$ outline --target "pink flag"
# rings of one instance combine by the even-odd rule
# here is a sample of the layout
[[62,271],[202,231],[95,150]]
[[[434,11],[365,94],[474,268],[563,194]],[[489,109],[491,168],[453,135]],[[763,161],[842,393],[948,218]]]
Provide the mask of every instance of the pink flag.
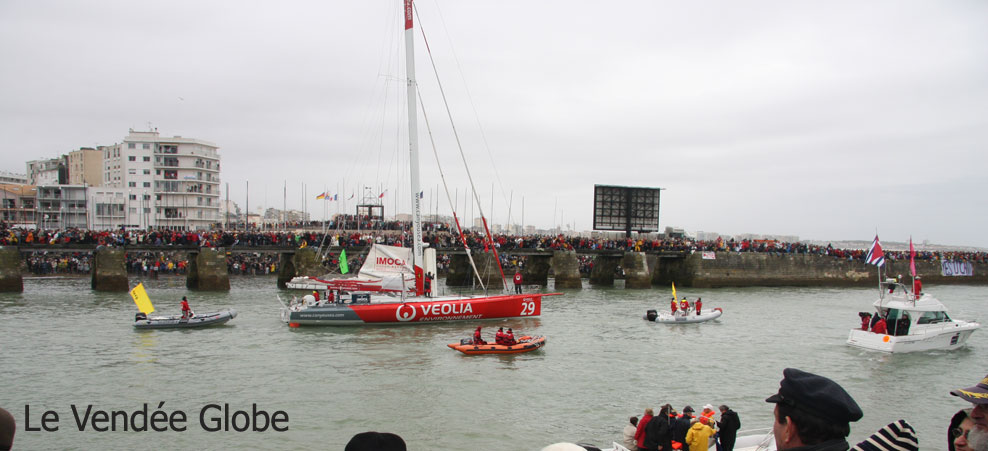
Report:
[[916,277],[915,261],[914,261],[916,253],[913,244],[911,237],[910,238],[910,272],[911,276]]

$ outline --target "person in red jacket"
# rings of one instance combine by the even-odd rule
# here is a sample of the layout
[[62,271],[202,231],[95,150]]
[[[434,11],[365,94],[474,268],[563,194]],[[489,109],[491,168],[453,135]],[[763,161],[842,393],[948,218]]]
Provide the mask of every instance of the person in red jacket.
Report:
[[702,302],[701,298],[698,297],[698,298],[694,305],[695,305],[696,314],[699,316],[701,314]]
[[504,343],[505,335],[503,331],[503,327],[499,327],[499,328],[495,335],[495,343],[499,345],[503,345]]
[[185,296],[184,295],[181,301],[182,319],[187,319],[191,317],[192,316],[192,312]]
[[488,344],[482,338],[481,330],[481,326],[478,326],[475,331],[474,334],[473,343],[476,345],[481,345]]
[[644,443],[645,437],[645,429],[650,420],[653,418],[653,410],[650,408],[646,408],[643,417],[639,420],[636,431],[635,436],[636,446],[640,449],[645,449]]
[[513,279],[516,294],[522,294],[522,289],[523,277],[520,271],[520,269],[516,269]]
[[671,299],[671,312],[674,316],[676,314],[677,310],[677,302],[674,296]]
[[861,330],[866,331],[868,330],[872,317],[873,316],[869,313],[865,312],[861,312],[859,315],[861,318]]
[[880,317],[876,323],[872,327],[872,332],[879,334],[887,334],[887,325],[885,319]]
[[516,341],[511,328],[510,327],[506,333],[505,332],[504,339],[504,344],[508,346],[512,346],[517,344],[518,342]]
[[913,290],[915,298],[918,300],[922,293],[922,284],[921,280],[919,276],[916,276],[914,280],[914,290]]

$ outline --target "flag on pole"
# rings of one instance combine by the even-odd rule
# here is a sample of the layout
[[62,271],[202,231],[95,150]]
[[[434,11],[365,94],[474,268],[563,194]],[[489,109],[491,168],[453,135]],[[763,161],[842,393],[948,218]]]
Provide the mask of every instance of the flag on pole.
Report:
[[911,237],[910,235],[910,273],[912,277],[916,277],[915,260],[915,256],[916,254]]
[[334,194],[331,200],[333,201],[337,201],[339,196],[338,194]]
[[346,199],[349,200],[350,200],[354,198],[355,194],[350,194],[352,195],[348,198]]
[[316,199],[325,199],[327,195],[326,192],[325,192],[318,194],[316,197]]
[[387,191],[387,189],[383,191],[379,196],[379,198],[383,198]]
[[422,198],[424,198],[424,191],[420,191],[420,193],[418,193],[417,197],[421,199]]
[[345,251],[345,249],[341,250],[339,266],[341,273],[342,274],[347,274],[349,271],[347,259]]
[[672,284],[672,298],[675,299],[677,298],[675,286],[674,281]]
[[140,283],[129,292],[140,311],[146,314],[149,314],[155,310],[150,300],[142,283]]
[[868,264],[873,264],[877,266],[883,266],[885,262],[884,254],[880,245],[878,236],[876,236],[870,250],[868,252],[865,257],[865,262]]

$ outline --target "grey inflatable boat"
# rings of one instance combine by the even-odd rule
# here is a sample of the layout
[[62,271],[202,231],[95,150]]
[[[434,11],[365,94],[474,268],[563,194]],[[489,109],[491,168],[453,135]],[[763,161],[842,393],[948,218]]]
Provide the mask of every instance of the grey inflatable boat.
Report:
[[139,329],[191,328],[206,327],[223,324],[236,317],[237,313],[236,309],[230,309],[226,311],[199,314],[195,314],[190,318],[183,319],[181,315],[169,316],[148,316],[143,313],[137,313],[135,316],[134,328]]

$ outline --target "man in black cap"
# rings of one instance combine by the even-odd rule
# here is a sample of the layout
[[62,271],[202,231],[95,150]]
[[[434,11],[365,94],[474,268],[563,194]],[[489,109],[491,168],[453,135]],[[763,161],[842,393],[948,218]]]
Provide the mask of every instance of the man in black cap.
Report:
[[693,419],[694,409],[688,405],[683,408],[683,413],[674,420],[670,421],[670,427],[672,435],[672,440],[676,441],[682,444],[685,444],[685,438],[692,424],[691,421]]
[[837,383],[827,378],[792,368],[785,368],[778,393],[766,399],[766,402],[775,403],[773,432],[778,450],[788,449],[834,451],[844,451],[850,449],[846,439],[850,432],[849,423],[859,420],[864,414],[850,395]]
[[975,423],[968,435],[968,441],[976,443],[980,446],[984,446],[988,447],[988,375],[973,387],[957,389],[950,392],[952,395],[957,396],[973,404],[974,405],[968,417]]

